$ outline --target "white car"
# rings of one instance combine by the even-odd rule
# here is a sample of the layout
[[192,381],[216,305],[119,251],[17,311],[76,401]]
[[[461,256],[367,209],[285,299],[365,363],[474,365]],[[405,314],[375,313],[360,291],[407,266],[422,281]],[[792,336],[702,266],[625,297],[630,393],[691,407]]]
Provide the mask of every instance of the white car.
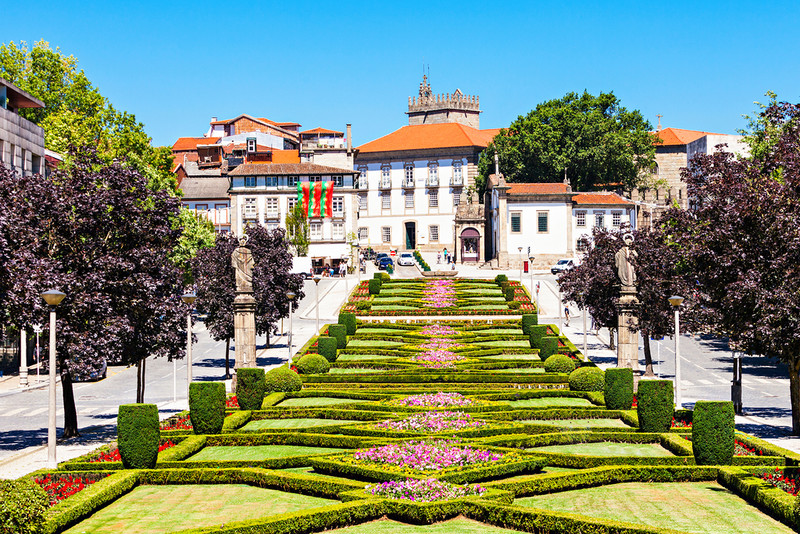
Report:
[[408,266],[413,266],[415,262],[414,257],[412,253],[401,253],[399,258],[397,261],[397,265]]
[[560,259],[555,265],[551,267],[551,274],[558,274],[562,272],[573,270],[577,266],[581,263],[577,258],[566,258],[564,259]]

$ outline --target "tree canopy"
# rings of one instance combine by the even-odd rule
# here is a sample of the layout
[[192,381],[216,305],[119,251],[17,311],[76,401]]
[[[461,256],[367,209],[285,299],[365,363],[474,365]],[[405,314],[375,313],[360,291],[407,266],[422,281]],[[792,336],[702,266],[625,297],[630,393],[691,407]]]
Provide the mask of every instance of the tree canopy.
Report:
[[583,94],[569,93],[562,98],[541,103],[525,116],[520,116],[507,128],[502,129],[482,154],[479,163],[479,190],[484,191],[490,173],[494,173],[494,153],[498,153],[500,169],[508,182],[563,182],[565,173],[574,191],[587,191],[603,188],[620,188],[629,190],[640,185],[647,171],[653,167],[655,151],[650,123],[646,121],[638,110],[628,111],[613,93],[602,93],[595,97],[584,90]]

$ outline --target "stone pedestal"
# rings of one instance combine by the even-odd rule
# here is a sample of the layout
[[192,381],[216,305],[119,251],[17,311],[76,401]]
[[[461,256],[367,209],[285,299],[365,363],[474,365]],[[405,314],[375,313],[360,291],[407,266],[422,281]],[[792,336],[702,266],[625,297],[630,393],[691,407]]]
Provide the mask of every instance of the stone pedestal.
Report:
[[637,310],[639,302],[636,296],[636,286],[622,286],[620,292],[620,299],[617,307],[618,317],[617,367],[625,367],[633,369],[634,379],[638,383],[639,375],[638,338],[638,321]]
[[256,367],[256,339],[255,316],[256,302],[251,293],[243,292],[237,292],[233,305],[234,313],[234,322],[235,334],[234,338],[235,346],[235,368],[244,367]]

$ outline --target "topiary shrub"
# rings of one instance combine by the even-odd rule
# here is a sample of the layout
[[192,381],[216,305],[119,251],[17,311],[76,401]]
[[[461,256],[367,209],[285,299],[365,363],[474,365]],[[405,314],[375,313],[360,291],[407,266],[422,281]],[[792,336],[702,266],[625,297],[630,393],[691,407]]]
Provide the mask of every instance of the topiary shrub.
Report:
[[160,429],[157,406],[153,404],[127,404],[119,406],[117,426],[118,447],[124,468],[143,469],[151,469],[155,467],[157,459],[160,440]]
[[512,301],[507,302],[507,307],[512,310],[515,310],[520,309],[522,303],[521,302],[512,300]]
[[377,272],[373,274],[373,279],[381,280],[381,273]]
[[49,506],[50,499],[47,493],[39,485],[29,478],[23,478],[16,480],[0,480],[0,533],[28,534],[39,533],[43,524],[45,514]]
[[542,338],[547,334],[547,325],[530,325],[529,328],[529,339],[531,347],[535,349],[540,347]]
[[503,274],[500,274],[495,277],[495,281],[498,285],[499,284],[502,282],[506,282],[509,280],[508,279],[507,275]]
[[328,360],[320,354],[314,353],[308,353],[300,358],[295,364],[297,369],[300,374],[317,374],[328,373],[330,369],[330,364]]
[[297,373],[289,369],[288,365],[284,365],[273,369],[265,374],[265,384],[267,392],[289,392],[300,391],[302,388],[302,380]]
[[530,327],[538,324],[538,314],[523,314],[521,318],[521,325],[523,333],[528,336],[531,334]]
[[266,389],[264,370],[259,368],[240,368],[236,369],[237,379],[236,394],[239,405],[242,410],[259,410],[261,407]]
[[359,301],[355,303],[355,306],[356,310],[367,310],[371,309],[371,302],[369,301]]
[[506,286],[503,291],[506,301],[512,301],[514,300],[515,292],[515,288],[508,286]]
[[558,346],[558,338],[555,336],[543,336],[540,340],[538,346],[540,351],[539,354],[539,358],[546,361],[549,357],[557,352]]
[[735,441],[734,437],[735,427],[735,415],[733,403],[729,401],[697,401],[694,408],[692,431],[692,444],[695,460],[698,465],[731,465],[733,461]]
[[545,372],[554,373],[571,373],[575,368],[575,362],[568,356],[564,354],[554,354],[545,359],[544,366]]
[[381,282],[382,283],[391,281],[391,277],[390,274],[386,273],[377,273]]
[[641,380],[638,385],[637,400],[637,411],[640,430],[644,432],[669,432],[674,411],[673,383],[669,380]]
[[328,329],[328,336],[333,337],[337,340],[337,348],[342,349],[346,348],[347,342],[347,327],[344,325],[334,324],[336,325],[331,324]]
[[573,371],[569,375],[569,382],[570,390],[575,391],[604,391],[604,374],[602,370],[596,367],[587,366],[578,368]]
[[337,358],[337,351],[338,343],[336,338],[324,336],[318,337],[318,352],[330,362],[334,362]]
[[338,324],[346,325],[347,329],[347,335],[355,335],[357,327],[357,323],[355,314],[351,313],[339,313]]
[[192,382],[189,388],[189,403],[190,415],[194,434],[219,434],[222,429],[225,416],[226,398],[225,384],[218,382]]
[[380,293],[381,281],[378,279],[370,279],[368,282],[369,294],[372,295],[377,295]]
[[631,409],[633,401],[633,393],[634,385],[632,368],[610,368],[605,371],[605,378],[604,395],[606,408],[616,410],[627,410]]

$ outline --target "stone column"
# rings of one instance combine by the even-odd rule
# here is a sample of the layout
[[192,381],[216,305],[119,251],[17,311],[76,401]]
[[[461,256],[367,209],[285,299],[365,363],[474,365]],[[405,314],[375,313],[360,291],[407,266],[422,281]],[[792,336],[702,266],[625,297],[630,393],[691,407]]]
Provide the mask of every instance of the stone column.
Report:
[[237,292],[233,305],[234,312],[235,342],[236,363],[235,368],[244,367],[256,367],[256,335],[255,320],[254,316],[256,307],[256,301],[251,293]]
[[617,367],[624,367],[631,368],[634,373],[634,380],[638,383],[639,373],[638,340],[638,321],[637,310],[639,302],[636,296],[636,287],[622,285],[620,292],[620,299],[617,306],[618,318]]

